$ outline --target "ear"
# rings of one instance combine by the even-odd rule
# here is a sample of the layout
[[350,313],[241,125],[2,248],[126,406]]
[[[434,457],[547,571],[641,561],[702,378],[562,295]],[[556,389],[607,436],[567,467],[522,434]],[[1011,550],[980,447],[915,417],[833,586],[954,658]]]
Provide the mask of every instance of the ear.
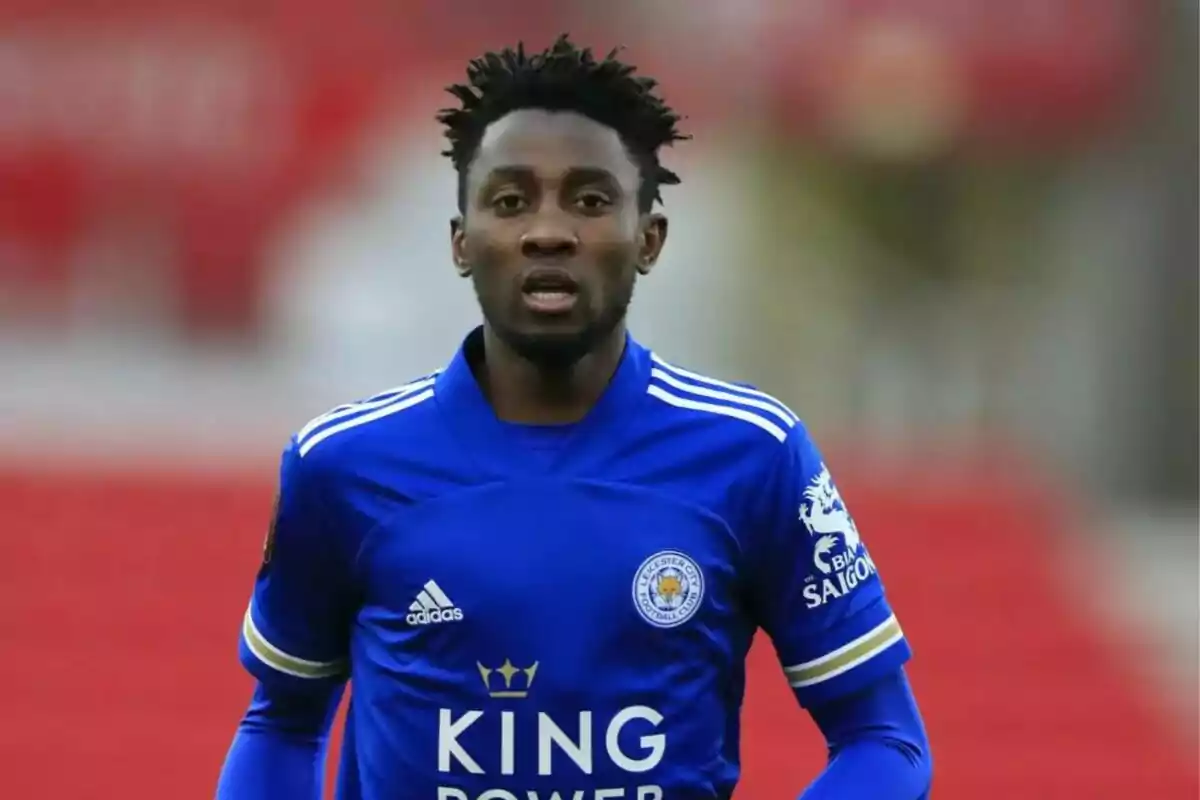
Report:
[[465,230],[462,216],[455,216],[450,221],[451,245],[452,258],[458,273],[461,277],[468,277],[472,272],[466,256],[465,243]]
[[638,254],[637,269],[640,274],[645,275],[651,271],[659,258],[666,241],[668,230],[668,220],[663,214],[647,214],[642,216],[641,225],[640,245]]

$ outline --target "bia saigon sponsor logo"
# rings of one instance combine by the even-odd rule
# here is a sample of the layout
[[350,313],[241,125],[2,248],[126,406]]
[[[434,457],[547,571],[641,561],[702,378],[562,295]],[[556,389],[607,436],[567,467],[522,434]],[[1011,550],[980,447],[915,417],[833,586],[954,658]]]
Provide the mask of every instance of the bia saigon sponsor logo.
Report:
[[804,490],[804,499],[799,510],[799,519],[805,526],[813,540],[813,562],[819,574],[811,577],[803,590],[806,608],[816,608],[849,593],[875,573],[876,569],[864,547],[856,527],[826,467],[822,465],[821,469]]

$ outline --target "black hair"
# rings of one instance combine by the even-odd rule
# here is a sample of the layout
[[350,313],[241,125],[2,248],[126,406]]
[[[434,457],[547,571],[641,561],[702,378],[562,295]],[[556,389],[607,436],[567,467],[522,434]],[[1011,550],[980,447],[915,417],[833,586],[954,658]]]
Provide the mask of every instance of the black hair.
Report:
[[449,86],[445,89],[462,103],[460,108],[442,109],[436,119],[445,126],[450,148],[442,153],[450,158],[458,174],[458,210],[466,209],[465,176],[488,126],[512,111],[527,109],[576,112],[615,130],[639,166],[641,181],[638,196],[639,211],[648,212],[656,200],[661,203],[660,186],[680,184],[680,177],[660,165],[658,153],[661,148],[691,137],[680,134],[676,126],[682,119],[654,93],[658,81],[635,74],[635,67],[617,60],[618,48],[602,60],[597,60],[589,48],[578,48],[565,33],[543,52],[527,54],[523,45],[485,54],[469,63],[466,83]]

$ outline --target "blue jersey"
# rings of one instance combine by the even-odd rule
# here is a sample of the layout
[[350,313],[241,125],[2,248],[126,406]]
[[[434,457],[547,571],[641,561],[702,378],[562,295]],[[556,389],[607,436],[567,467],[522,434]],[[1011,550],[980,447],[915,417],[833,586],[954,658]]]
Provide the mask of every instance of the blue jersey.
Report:
[[816,446],[792,411],[766,394],[673,367],[631,339],[608,390],[584,420],[569,426],[522,426],[498,420],[473,377],[468,358],[479,342],[476,331],[444,371],[325,414],[300,429],[284,453],[277,513],[243,628],[242,661],[261,682],[351,682],[352,692],[338,783],[341,800],[593,800],[707,800],[730,797],[739,774],[739,720],[746,654],[757,628],[770,634],[801,705],[810,706],[853,692],[897,669],[911,655],[869,555]]

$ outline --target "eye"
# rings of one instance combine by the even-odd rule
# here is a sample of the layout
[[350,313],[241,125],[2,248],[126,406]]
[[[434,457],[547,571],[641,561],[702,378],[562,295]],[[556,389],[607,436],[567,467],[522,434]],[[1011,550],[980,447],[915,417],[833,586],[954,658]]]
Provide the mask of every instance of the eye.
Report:
[[575,206],[586,213],[595,213],[603,211],[612,205],[612,199],[605,193],[595,190],[580,192],[575,198]]
[[512,191],[507,191],[496,194],[492,199],[491,204],[493,208],[497,213],[506,214],[513,214],[522,211],[527,205],[526,197],[518,192]]

